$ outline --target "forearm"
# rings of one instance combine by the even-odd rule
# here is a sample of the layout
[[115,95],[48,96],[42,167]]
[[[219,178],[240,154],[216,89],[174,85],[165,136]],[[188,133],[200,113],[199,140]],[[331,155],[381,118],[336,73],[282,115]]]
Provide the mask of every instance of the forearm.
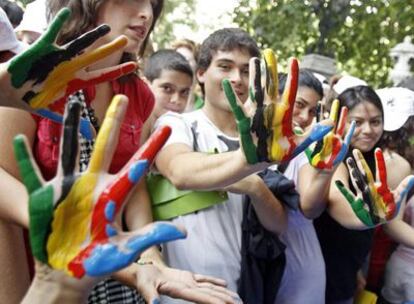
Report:
[[312,219],[319,217],[326,208],[327,204],[330,183],[332,178],[333,172],[329,171],[319,170],[311,167],[308,163],[300,169],[299,178],[300,206],[302,212],[307,218]]
[[9,174],[4,169],[0,167],[0,181],[1,179],[0,188],[0,218],[6,221],[11,222],[18,225],[22,227],[28,228],[29,223],[28,214],[28,203],[29,197],[25,187],[21,182]]
[[250,195],[251,201],[261,224],[268,230],[276,234],[282,234],[286,228],[287,224],[287,216],[286,211],[282,204],[273,194],[266,185],[263,181]]
[[409,247],[414,248],[414,228],[402,220],[398,219],[396,219],[384,225],[384,229],[387,234],[395,241],[399,243]]
[[167,149],[162,153],[161,158],[157,158],[157,167],[162,174],[166,177],[180,190],[210,190],[221,189],[236,182],[253,173],[263,170],[267,165],[263,163],[255,165],[248,165],[241,150],[216,154],[211,154],[195,152],[190,152],[176,153],[175,156],[167,161],[165,161],[165,155],[171,152],[173,156],[175,151]]

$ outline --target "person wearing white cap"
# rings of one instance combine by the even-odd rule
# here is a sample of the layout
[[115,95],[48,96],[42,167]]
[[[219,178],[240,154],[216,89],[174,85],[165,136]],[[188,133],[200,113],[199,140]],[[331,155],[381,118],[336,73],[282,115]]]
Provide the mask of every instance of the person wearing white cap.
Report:
[[388,88],[380,89],[376,91],[380,98],[384,109],[384,131],[393,131],[397,130],[403,126],[406,122],[410,116],[414,116],[414,91],[405,88],[396,87],[392,88]]
[[26,9],[24,13],[23,18],[20,24],[16,27],[15,31],[21,41],[30,44],[34,42],[43,33],[47,26],[46,9],[45,0],[35,0],[27,5]]
[[21,52],[26,49],[27,45],[24,43],[19,41],[14,33],[13,28],[4,10],[0,8],[0,63],[6,61],[15,55]]

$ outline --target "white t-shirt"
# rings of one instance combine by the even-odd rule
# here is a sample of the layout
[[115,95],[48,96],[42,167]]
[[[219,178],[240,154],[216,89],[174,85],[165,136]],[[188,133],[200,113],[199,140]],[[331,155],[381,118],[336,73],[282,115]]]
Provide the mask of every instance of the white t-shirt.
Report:
[[[182,225],[187,229],[188,235],[186,239],[167,243],[163,245],[163,253],[166,263],[171,267],[217,277],[226,280],[229,289],[237,292],[237,281],[240,275],[241,253],[241,227],[243,207],[241,195],[228,193],[229,200],[213,206],[188,215],[180,216],[172,220],[173,223]],[[164,148],[169,145],[179,143],[187,145],[195,151],[210,153],[215,151],[222,152],[236,149],[238,145],[238,138],[229,137],[221,132],[207,117],[201,109],[190,113],[180,114],[169,112],[159,118],[155,124],[155,128],[166,124],[172,128],[172,133]],[[179,301],[163,298],[162,303],[183,303]],[[198,172],[189,172],[189,178]]]

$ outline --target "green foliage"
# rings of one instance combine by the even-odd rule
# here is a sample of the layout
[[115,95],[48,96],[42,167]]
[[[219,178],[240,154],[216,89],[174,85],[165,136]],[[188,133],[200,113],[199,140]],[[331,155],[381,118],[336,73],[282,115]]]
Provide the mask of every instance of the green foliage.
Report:
[[173,29],[175,24],[180,24],[189,26],[191,29],[196,30],[197,26],[194,19],[192,16],[195,11],[195,0],[179,1],[181,0],[169,0],[164,2],[164,9],[162,15],[155,28],[152,38],[155,44],[160,48],[166,47],[177,38],[174,36]]
[[241,0],[239,6],[234,13],[234,21],[255,37],[262,48],[269,47],[275,50],[282,62],[291,56],[300,57],[308,53],[314,52],[324,55],[330,55],[336,58],[340,69],[363,79],[372,85],[379,87],[388,85],[388,74],[393,63],[389,55],[389,49],[401,42],[406,35],[413,36],[414,32],[414,2],[403,0],[309,0],[302,1],[290,0],[257,0],[253,3],[248,0]]

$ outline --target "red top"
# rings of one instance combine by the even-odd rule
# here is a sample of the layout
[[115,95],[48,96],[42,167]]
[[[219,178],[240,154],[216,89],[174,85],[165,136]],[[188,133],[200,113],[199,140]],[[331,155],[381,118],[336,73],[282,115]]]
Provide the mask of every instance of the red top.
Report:
[[[110,168],[109,172],[113,174],[118,172],[128,161],[139,148],[140,137],[143,124],[148,118],[152,111],[154,106],[154,97],[148,86],[139,78],[134,76],[129,78],[126,82],[115,81],[111,82],[112,88],[115,94],[125,94],[129,99],[128,106],[124,120],[121,126],[119,138],[116,150]],[[50,181],[56,174],[59,154],[61,131],[62,125],[45,118],[37,116],[33,116],[37,123],[37,130],[33,150],[34,156],[45,179]],[[88,104],[95,98],[95,86],[83,90],[85,94],[86,101]]]

